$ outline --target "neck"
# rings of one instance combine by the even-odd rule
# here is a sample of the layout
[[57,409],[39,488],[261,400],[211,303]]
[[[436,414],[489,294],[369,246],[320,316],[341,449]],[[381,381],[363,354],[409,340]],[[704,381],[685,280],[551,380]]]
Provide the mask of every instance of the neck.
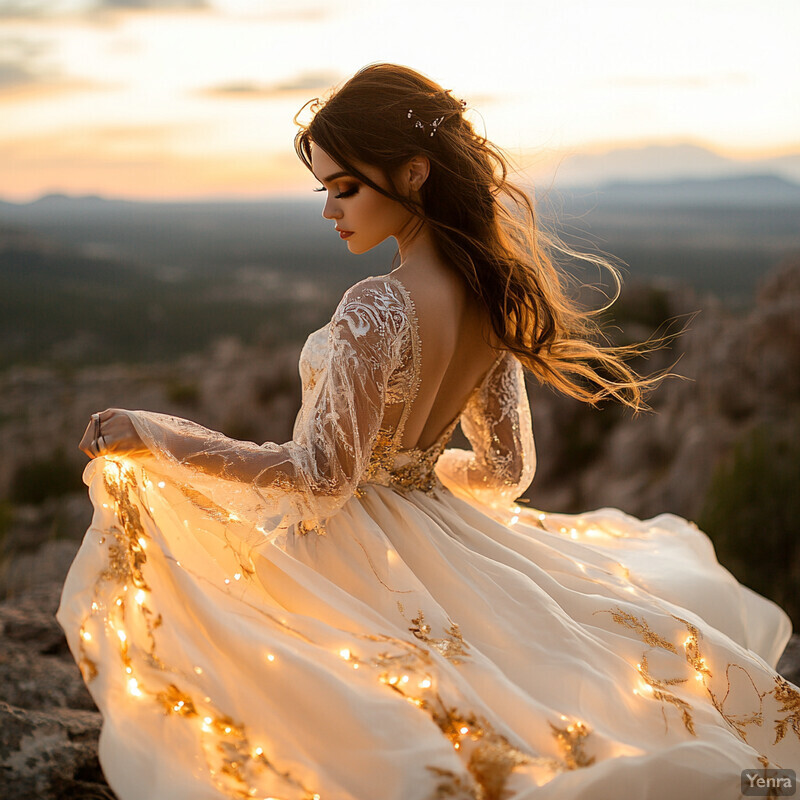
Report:
[[401,263],[394,272],[401,270],[406,274],[421,272],[428,272],[433,268],[444,266],[437,255],[430,229],[422,220],[414,219],[414,224],[410,224],[408,229],[400,233],[397,237]]

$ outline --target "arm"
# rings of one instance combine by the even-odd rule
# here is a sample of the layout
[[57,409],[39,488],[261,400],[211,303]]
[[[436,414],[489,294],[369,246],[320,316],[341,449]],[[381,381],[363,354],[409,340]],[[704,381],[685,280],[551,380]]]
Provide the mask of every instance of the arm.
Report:
[[326,363],[315,386],[308,390],[295,424],[293,439],[285,444],[241,442],[182,419],[141,411],[124,411],[142,442],[156,459],[158,472],[182,484],[191,484],[237,517],[283,527],[303,520],[306,528],[319,523],[342,506],[353,493],[367,465],[383,415],[386,384],[398,362],[402,329],[407,317],[397,309],[379,281],[365,281],[346,292],[330,323]]
[[436,472],[441,481],[456,494],[489,506],[506,507],[528,488],[535,472],[536,460],[529,403],[521,363],[508,351],[504,358],[500,359],[477,392],[473,395],[461,417],[461,426],[473,449],[469,451],[454,448],[446,449],[436,464]]

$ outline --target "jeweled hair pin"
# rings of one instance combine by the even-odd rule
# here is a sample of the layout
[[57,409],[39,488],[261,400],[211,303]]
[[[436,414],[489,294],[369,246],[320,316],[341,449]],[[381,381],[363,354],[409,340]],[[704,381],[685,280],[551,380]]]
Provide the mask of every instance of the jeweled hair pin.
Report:
[[[438,127],[451,115],[443,115],[432,120],[431,122],[427,123],[414,113],[413,109],[408,109],[407,118],[411,119],[413,117],[415,118],[414,127],[425,131],[430,128],[429,136],[434,136],[438,129]],[[466,108],[467,102],[463,99],[459,100],[460,106],[460,111],[463,112]]]

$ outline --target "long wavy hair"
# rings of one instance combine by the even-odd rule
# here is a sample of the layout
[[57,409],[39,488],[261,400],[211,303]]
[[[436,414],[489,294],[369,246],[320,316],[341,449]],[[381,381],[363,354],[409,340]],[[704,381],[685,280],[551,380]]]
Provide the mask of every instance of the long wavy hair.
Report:
[[[488,312],[495,335],[540,381],[591,405],[611,397],[638,411],[645,408],[644,392],[664,375],[642,377],[626,363],[629,358],[653,350],[653,341],[625,346],[608,345],[595,319],[618,297],[621,285],[617,266],[599,255],[577,253],[540,225],[532,200],[524,190],[508,179],[510,159],[495,145],[476,133],[463,111],[463,103],[433,81],[406,66],[378,62],[364,67],[325,99],[315,98],[304,105],[293,119],[300,128],[293,141],[298,156],[311,171],[311,142],[318,144],[341,167],[373,189],[398,202],[429,226],[438,255],[465,278]],[[554,251],[607,268],[616,289],[613,300],[599,309],[584,309],[568,292],[569,277],[552,260]],[[420,153],[429,159],[430,169],[417,202],[397,192],[392,178],[403,164]],[[357,168],[354,161],[381,168],[391,189],[379,187]],[[307,125],[298,119],[308,105],[314,116]]]

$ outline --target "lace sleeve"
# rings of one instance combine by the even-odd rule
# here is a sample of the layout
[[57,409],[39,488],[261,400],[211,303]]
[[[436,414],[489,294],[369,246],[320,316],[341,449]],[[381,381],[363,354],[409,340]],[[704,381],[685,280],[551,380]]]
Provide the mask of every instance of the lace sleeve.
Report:
[[408,318],[401,300],[378,279],[368,279],[349,289],[330,322],[325,363],[315,384],[304,393],[303,404],[295,422],[292,440],[283,444],[267,443],[260,445],[231,439],[187,420],[143,411],[126,411],[156,462],[153,469],[213,501],[214,505],[262,527],[283,528],[300,521],[305,530],[320,524],[351,497],[367,465],[383,415],[388,378],[399,363]]
[[509,351],[495,365],[479,389],[470,399],[461,417],[461,426],[474,450],[470,451],[454,448],[446,449],[436,464],[436,472],[441,481],[453,492],[492,507],[506,507],[529,487],[535,471],[536,459],[529,402],[525,385],[522,365]]

